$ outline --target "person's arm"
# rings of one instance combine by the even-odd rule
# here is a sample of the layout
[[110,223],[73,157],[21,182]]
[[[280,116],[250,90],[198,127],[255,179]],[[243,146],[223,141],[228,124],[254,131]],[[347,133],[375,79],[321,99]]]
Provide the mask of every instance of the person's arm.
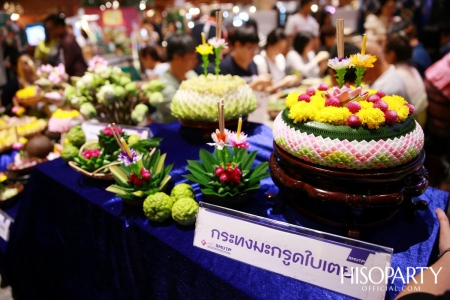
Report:
[[260,54],[254,56],[253,60],[257,67],[258,73],[259,74],[267,74],[271,73],[269,71],[267,60]]
[[[448,251],[430,267],[414,277],[397,297],[396,299],[398,299],[409,294],[411,294],[418,290],[422,293],[428,293],[434,295],[441,295],[450,289],[450,251]],[[439,245],[439,253],[441,254],[450,248],[450,226],[448,218],[446,214],[442,209],[438,208],[436,214],[440,224]]]

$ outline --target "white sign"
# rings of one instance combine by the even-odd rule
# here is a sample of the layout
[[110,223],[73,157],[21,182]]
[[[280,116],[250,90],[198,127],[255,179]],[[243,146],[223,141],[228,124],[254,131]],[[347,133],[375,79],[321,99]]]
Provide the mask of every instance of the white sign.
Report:
[[[104,123],[83,122],[82,125],[82,129],[86,136],[86,141],[98,140],[98,135],[104,128],[108,126],[108,124]],[[116,125],[119,127],[125,132],[130,135],[134,134],[139,135],[141,139],[148,139],[153,137],[153,135],[149,129],[144,127],[136,127],[120,125]]]
[[9,232],[10,224],[12,223],[12,219],[4,213],[1,210],[0,213],[0,237],[6,241],[8,241],[9,237]]
[[[281,229],[284,223],[252,216],[252,219],[258,218],[269,224],[280,224],[280,228],[257,223],[202,207],[200,207],[196,223],[194,242],[194,246],[258,267],[340,293],[362,299],[384,299],[388,279],[385,272],[390,269],[390,262],[392,254],[392,249],[349,239],[340,238],[349,241],[356,245],[364,245],[368,247],[357,247],[335,241],[318,238],[317,231],[312,231],[317,236],[310,236],[286,231]],[[382,248],[387,251],[366,250],[367,248],[376,249]],[[289,225],[291,229],[299,226]],[[323,235],[333,236],[328,234]]]

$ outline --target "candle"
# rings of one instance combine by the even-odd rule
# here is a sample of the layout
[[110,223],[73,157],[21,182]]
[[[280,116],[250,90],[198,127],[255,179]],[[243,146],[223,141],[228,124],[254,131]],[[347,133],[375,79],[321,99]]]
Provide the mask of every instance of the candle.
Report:
[[361,55],[365,55],[366,46],[367,40],[367,34],[364,34],[363,36],[363,40],[361,50]]
[[240,136],[240,135],[242,127],[242,117],[240,117],[238,122],[237,135],[238,139]]
[[205,33],[203,32],[201,33],[202,39],[202,44],[206,44]]
[[132,159],[132,155],[128,146],[123,138],[120,138],[120,141],[123,146],[123,147],[125,150],[130,159]]

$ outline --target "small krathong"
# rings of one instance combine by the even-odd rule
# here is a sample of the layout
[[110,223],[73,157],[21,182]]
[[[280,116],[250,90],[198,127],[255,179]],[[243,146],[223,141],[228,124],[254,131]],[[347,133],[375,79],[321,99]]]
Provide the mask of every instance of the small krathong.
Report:
[[121,151],[118,157],[120,164],[109,167],[117,184],[110,185],[106,190],[114,193],[121,198],[127,203],[133,205],[141,205],[147,196],[151,195],[163,190],[167,183],[171,177],[169,173],[173,165],[164,166],[166,154],[162,154],[155,147],[149,152],[141,152],[136,149],[130,148],[124,139],[118,136],[114,127],[110,125],[111,130]]
[[242,118],[239,119],[238,127],[236,132],[232,132],[224,128],[224,119],[223,104],[219,104],[219,129],[212,133],[212,138],[215,143],[207,143],[215,147],[214,154],[202,148],[199,154],[201,161],[188,160],[188,170],[192,173],[184,176],[186,178],[201,185],[203,194],[220,197],[232,197],[259,189],[260,185],[260,180],[269,176],[267,172],[268,163],[264,162],[251,169],[258,151],[248,152],[249,144],[247,140],[247,135],[241,131],[242,125]]

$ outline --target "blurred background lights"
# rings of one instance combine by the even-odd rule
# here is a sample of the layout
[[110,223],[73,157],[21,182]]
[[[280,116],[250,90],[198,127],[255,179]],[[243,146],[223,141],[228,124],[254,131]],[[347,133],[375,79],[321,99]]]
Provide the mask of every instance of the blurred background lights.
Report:
[[234,6],[233,9],[232,9],[235,14],[239,13],[240,10],[238,6]]
[[239,27],[242,26],[243,22],[241,19],[235,19],[233,22],[233,26],[235,27]]
[[318,5],[317,4],[313,4],[312,6],[311,4],[311,11],[315,13],[316,12],[318,11]]
[[242,13],[239,13],[239,17],[242,21],[246,21],[245,22],[249,20],[249,16],[248,13],[244,12],[240,12]]
[[256,11],[256,7],[255,6],[251,6],[249,9],[250,14],[251,13],[255,13]]
[[189,23],[188,21],[188,27],[192,29],[194,26],[194,22],[190,21]]
[[229,15],[228,11],[224,11],[223,14],[223,18],[227,18]]
[[106,2],[105,6],[106,4],[106,8],[111,8],[112,4],[110,2]]

